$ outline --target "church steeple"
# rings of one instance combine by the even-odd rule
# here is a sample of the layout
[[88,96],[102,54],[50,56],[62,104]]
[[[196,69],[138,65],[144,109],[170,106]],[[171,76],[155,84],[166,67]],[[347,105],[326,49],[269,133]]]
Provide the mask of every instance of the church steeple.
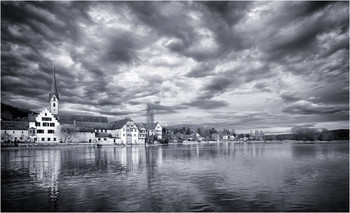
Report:
[[51,90],[49,94],[49,109],[52,114],[57,115],[59,111],[59,107],[58,109],[59,103],[59,95],[57,89],[55,74],[55,65],[54,63],[53,70],[53,77],[52,81]]
[[55,66],[54,64],[53,71],[53,78],[51,88],[51,90],[49,94],[49,100],[51,100],[52,96],[55,95],[58,100],[59,98],[59,97],[57,89],[55,74]]

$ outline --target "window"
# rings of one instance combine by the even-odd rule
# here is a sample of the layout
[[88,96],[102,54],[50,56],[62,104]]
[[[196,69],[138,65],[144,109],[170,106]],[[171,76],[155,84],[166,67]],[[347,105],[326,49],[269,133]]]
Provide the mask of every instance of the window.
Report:
[[20,137],[20,140],[22,140],[22,137]]
[[105,132],[107,132],[107,129],[105,129]]
[[50,123],[51,128],[52,127],[55,127],[55,123]]
[[98,141],[100,141],[100,138],[98,138]]
[[43,126],[50,126],[49,123],[45,122],[44,121]]
[[48,141],[50,141],[50,138],[48,138]]
[[34,141],[37,141],[37,138],[34,138]]
[[16,131],[13,131],[13,135],[15,132]]
[[54,138],[54,141],[56,141],[56,138]]
[[49,131],[47,132],[52,134],[56,131],[52,130],[48,130]]
[[36,122],[35,124],[36,126],[40,126],[40,122]]
[[45,139],[43,137],[41,141],[45,141]]
[[107,139],[108,138],[104,138],[105,142]]
[[53,97],[53,101],[56,101],[55,96]]
[[122,135],[125,136],[125,134]]
[[23,130],[22,133],[23,135]]
[[45,116],[47,116],[47,113],[45,113]]
[[44,130],[43,129],[39,129],[38,128],[37,133],[44,133]]
[[5,132],[6,134],[6,131]]
[[15,137],[15,140],[17,140],[17,137]]
[[53,118],[47,117],[42,117],[42,121],[51,121],[52,119]]
[[136,134],[133,135],[136,136]]
[[55,107],[55,103],[53,103],[53,107]]

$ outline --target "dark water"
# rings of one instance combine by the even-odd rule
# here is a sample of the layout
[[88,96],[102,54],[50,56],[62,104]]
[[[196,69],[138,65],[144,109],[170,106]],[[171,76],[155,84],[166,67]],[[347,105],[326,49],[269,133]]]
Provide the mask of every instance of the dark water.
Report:
[[113,147],[95,148],[91,147],[79,148],[54,148],[7,150],[1,150],[1,211],[174,211],[349,211],[349,142],[334,142],[324,144],[224,144],[174,145],[154,147],[131,147],[121,148]]

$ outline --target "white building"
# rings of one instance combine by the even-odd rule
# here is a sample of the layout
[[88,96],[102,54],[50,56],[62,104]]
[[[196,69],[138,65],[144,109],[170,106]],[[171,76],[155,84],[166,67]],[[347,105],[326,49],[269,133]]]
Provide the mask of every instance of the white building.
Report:
[[38,142],[52,142],[56,143],[60,141],[59,123],[57,119],[49,110],[45,109],[38,115],[36,116],[34,121],[29,121],[29,137],[31,141]]
[[157,123],[146,123],[145,126],[148,132],[149,136],[157,136],[158,139],[161,139],[162,137],[162,128],[159,122],[155,122]]
[[139,131],[139,143],[145,143],[146,137],[146,129],[145,124],[141,123],[137,123],[139,124],[136,124]]
[[114,137],[117,139],[121,139],[121,142],[124,144],[144,144],[144,141],[140,140],[139,142],[139,130],[133,120],[129,118],[127,118],[120,120],[111,122],[112,125],[113,123],[112,130],[112,137]]

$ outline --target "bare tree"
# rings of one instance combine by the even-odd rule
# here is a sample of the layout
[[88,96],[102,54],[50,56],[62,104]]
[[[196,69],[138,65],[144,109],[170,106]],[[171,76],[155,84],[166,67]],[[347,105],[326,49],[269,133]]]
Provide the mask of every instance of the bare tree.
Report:
[[66,124],[62,124],[64,125],[60,125],[60,132],[64,139],[64,141],[65,143],[68,137],[72,137],[76,135],[78,131],[78,127],[74,126],[76,125]]

